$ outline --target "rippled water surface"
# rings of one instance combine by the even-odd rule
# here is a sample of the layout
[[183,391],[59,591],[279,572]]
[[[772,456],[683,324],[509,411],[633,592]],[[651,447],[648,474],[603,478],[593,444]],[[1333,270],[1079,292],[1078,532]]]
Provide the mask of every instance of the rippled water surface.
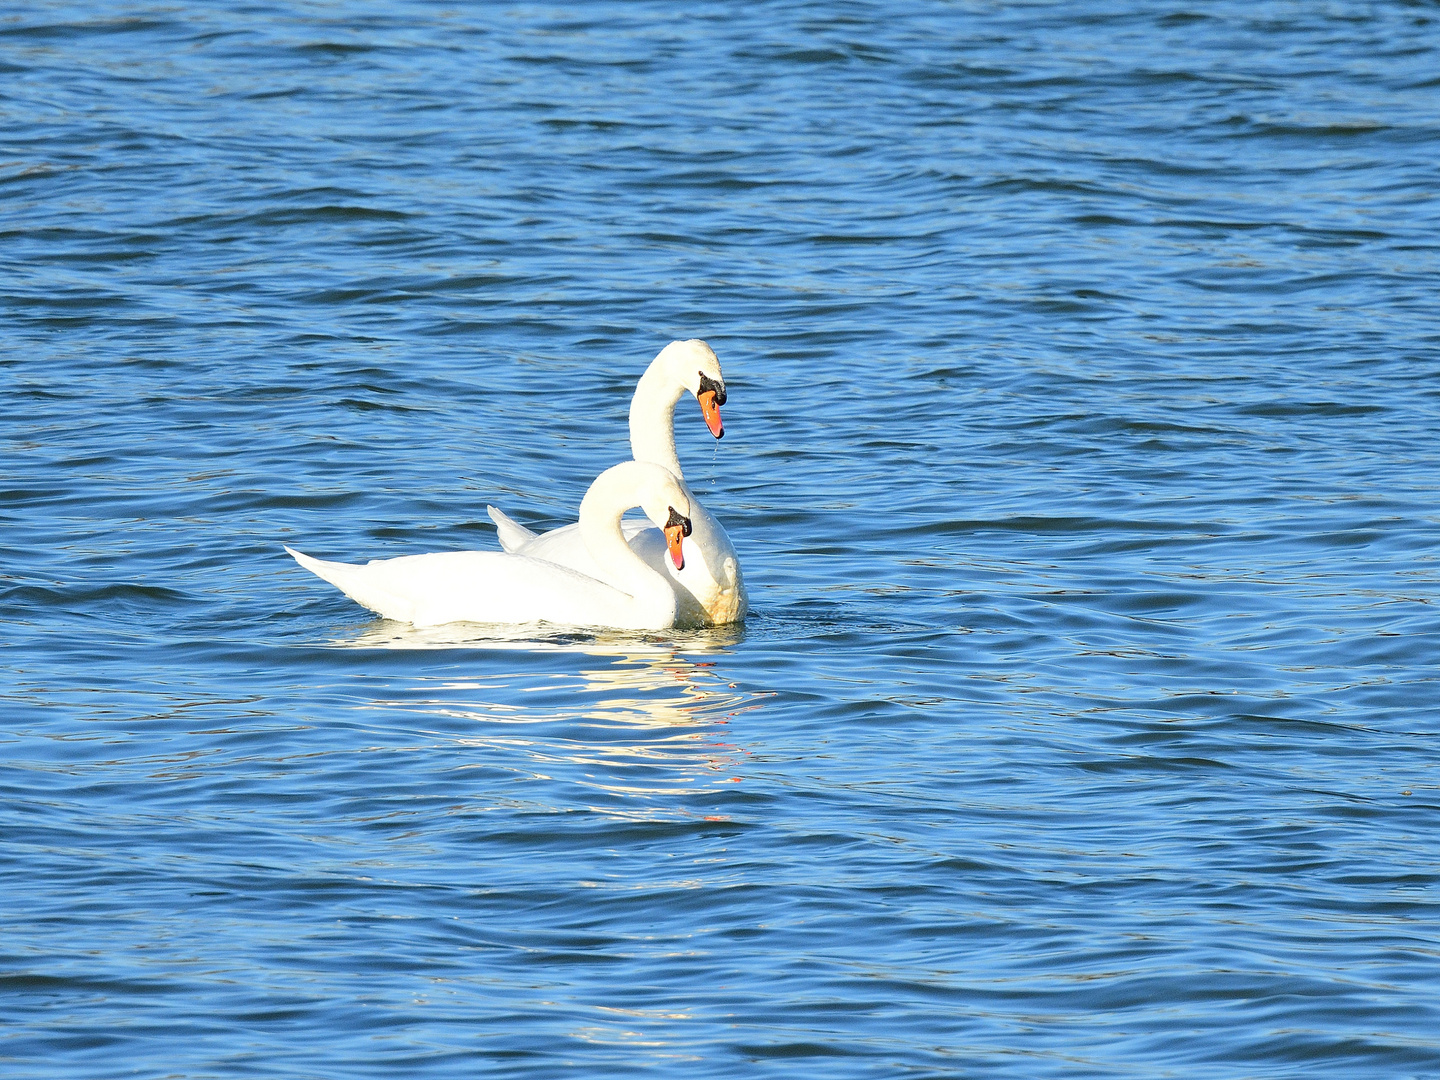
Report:
[[[570,6],[412,3],[21,3],[0,12],[0,701],[0,1072],[14,1077],[1014,1077],[1432,1077],[1440,1075],[1440,619],[1440,201],[1440,7],[1433,3],[590,3]],[[374,618],[286,557],[283,542],[339,560],[495,546],[487,502],[539,528],[570,520],[591,477],[627,455],[625,416],[636,377],[667,340],[694,336],[717,348],[729,383],[726,439],[713,443],[688,397],[677,415],[687,479],[736,540],[754,607],[743,628],[687,633],[420,631]]]

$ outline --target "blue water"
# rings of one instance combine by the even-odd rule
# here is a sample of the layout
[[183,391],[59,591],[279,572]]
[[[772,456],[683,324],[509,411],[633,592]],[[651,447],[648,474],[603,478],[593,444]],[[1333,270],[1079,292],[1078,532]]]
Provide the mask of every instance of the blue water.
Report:
[[[22,0],[0,18],[0,1073],[22,1078],[609,1076],[1387,1078],[1440,1076],[1440,446],[1440,7],[1433,3],[617,3],[558,6],[406,2],[117,4]],[[344,560],[495,545],[487,501],[540,528],[567,522],[597,471],[627,456],[624,419],[636,377],[667,340],[695,335],[715,346],[728,377],[727,437],[714,444],[688,397],[677,415],[688,480],[736,541],[754,608],[744,627],[695,633],[505,635],[463,625],[421,632],[377,619],[292,563],[281,544]]]

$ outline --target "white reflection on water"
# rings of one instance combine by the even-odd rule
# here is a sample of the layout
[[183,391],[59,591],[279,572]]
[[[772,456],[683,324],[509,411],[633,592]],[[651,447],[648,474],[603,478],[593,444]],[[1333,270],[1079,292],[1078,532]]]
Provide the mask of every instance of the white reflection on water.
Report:
[[[725,678],[720,666],[744,630],[720,627],[666,638],[616,631],[582,639],[567,637],[516,639],[514,628],[460,624],[422,629],[378,619],[330,645],[342,648],[400,650],[474,650],[474,676],[458,675],[453,656],[444,676],[415,675],[389,687],[366,707],[407,713],[417,721],[417,734],[464,750],[467,768],[507,767],[532,779],[561,785],[552,802],[626,817],[695,816],[695,809],[674,801],[743,782],[743,763],[749,751],[729,741],[728,724],[738,714],[760,707],[761,696],[738,689]],[[570,654],[583,659],[576,668],[556,671],[554,661],[528,668],[520,656],[541,657]]]
[[664,635],[620,630],[605,630],[585,635],[539,624],[517,626],[453,623],[426,628],[382,619],[374,619],[350,635],[331,640],[330,646],[345,648],[375,648],[409,650],[471,648],[533,652],[579,652],[597,655],[706,653],[730,650],[744,638],[743,626],[710,627],[691,631],[667,631]]

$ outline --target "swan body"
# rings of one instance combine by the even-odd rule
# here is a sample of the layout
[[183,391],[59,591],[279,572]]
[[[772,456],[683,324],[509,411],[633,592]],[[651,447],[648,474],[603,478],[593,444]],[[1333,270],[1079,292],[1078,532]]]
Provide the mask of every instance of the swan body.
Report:
[[535,557],[503,552],[465,551],[405,556],[358,565],[323,561],[286,547],[299,563],[362,605],[385,617],[426,627],[454,622],[525,624],[539,621],[574,626],[599,626],[632,629],[662,629],[677,625],[677,594],[666,575],[641,559],[627,543],[621,529],[621,515],[631,507],[640,506],[666,542],[671,567],[684,566],[683,535],[690,530],[688,497],[677,479],[655,464],[629,461],[605,470],[592,484],[580,506],[579,532],[592,563],[604,573],[602,578]]
[[[748,610],[748,599],[736,551],[721,523],[703,507],[683,479],[674,438],[674,409],[687,389],[699,401],[712,434],[718,438],[724,435],[718,408],[725,402],[724,382],[717,356],[703,340],[672,341],[656,356],[638,382],[628,417],[633,460],[658,464],[676,477],[689,501],[692,532],[686,545],[685,570],[666,574],[677,596],[677,616],[687,625],[715,625],[741,621]],[[487,507],[503,550],[571,568],[588,577],[606,580],[606,571],[592,559],[575,523],[538,535],[494,507]],[[651,567],[665,573],[665,540],[659,532],[638,522],[624,522],[624,535],[631,548]]]

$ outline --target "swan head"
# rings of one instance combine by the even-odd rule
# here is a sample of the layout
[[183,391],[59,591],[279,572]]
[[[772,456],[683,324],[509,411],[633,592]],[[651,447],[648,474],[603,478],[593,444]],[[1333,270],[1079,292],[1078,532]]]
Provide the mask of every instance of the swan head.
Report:
[[668,376],[677,384],[690,391],[700,404],[708,427],[715,439],[723,438],[724,430],[719,410],[727,398],[723,375],[717,356],[705,341],[697,339],[671,341],[656,358],[664,364]]
[[670,558],[676,570],[684,570],[683,539],[692,533],[690,500],[684,489],[672,473],[662,467],[647,463],[630,462],[620,467],[636,466],[629,471],[635,472],[637,481],[635,488],[639,504],[646,515],[665,535]]

